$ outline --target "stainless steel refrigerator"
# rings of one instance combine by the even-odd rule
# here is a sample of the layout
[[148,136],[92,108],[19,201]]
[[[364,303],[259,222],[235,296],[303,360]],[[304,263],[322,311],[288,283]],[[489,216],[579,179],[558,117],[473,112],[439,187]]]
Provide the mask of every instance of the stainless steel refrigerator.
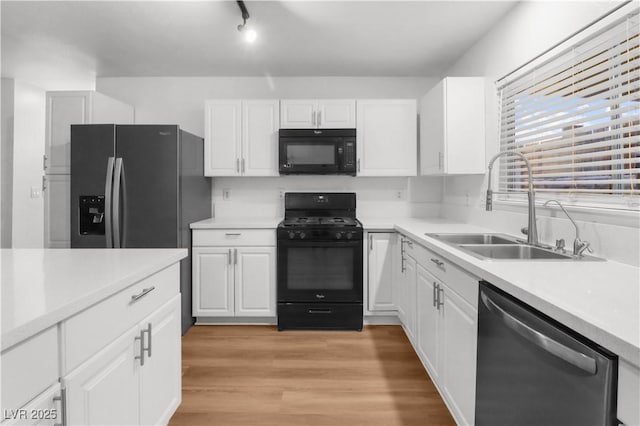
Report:
[[181,262],[182,324],[183,334],[193,323],[191,304],[191,232],[188,224],[211,216],[211,196],[210,179],[203,176],[203,139],[180,129],[177,125],[134,125],[92,124],[71,126],[71,182],[70,207],[71,248],[189,248],[189,257]]

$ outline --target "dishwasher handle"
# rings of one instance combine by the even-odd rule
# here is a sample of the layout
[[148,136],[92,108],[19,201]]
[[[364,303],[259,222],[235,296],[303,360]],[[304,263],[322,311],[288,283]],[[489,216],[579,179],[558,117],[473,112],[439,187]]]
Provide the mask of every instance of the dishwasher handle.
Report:
[[540,348],[574,366],[592,375],[596,375],[597,369],[596,360],[584,354],[566,346],[536,330],[508,313],[500,307],[481,290],[480,295],[481,300],[489,311],[500,318],[506,326]]

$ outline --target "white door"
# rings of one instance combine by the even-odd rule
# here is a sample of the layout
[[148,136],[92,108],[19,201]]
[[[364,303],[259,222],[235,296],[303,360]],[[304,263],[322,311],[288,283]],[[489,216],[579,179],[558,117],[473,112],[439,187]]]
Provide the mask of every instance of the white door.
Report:
[[194,248],[192,261],[193,311],[194,316],[233,316],[234,308],[232,250],[231,248],[223,248],[214,247],[210,248]]
[[280,128],[283,129],[306,128],[313,128],[317,127],[317,117],[316,113],[317,105],[317,100],[312,100],[293,99],[289,100],[280,100]]
[[417,121],[416,102],[412,100],[357,100],[357,136],[358,176],[415,176],[417,172]]
[[416,317],[416,291],[417,269],[416,261],[412,258],[407,256],[405,258],[405,278],[404,282],[405,288],[405,293],[403,298],[404,302],[406,320],[405,327],[411,341],[415,343]]
[[235,316],[274,316],[276,298],[275,294],[276,276],[276,247],[242,247],[236,249],[235,256],[236,261],[235,270]]
[[278,176],[278,140],[279,118],[279,100],[249,100],[243,101],[242,122],[242,155],[241,172],[247,176]]
[[322,128],[331,128],[335,129],[340,128],[356,128],[356,105],[355,100],[345,99],[341,99],[331,100],[327,99],[325,100],[319,100],[317,110],[317,127]]
[[139,423],[139,360],[133,358],[139,354],[140,342],[134,339],[139,335],[139,330],[136,326],[102,350],[63,379],[67,394],[66,414],[69,425],[131,425]]
[[442,80],[426,94],[425,94],[420,103],[420,166],[421,174],[426,175],[437,175],[445,173],[445,143],[447,135],[445,131],[446,126],[445,107],[445,80]]
[[45,209],[45,224],[44,228],[45,236],[45,248],[70,248],[70,174],[64,174],[62,175],[45,175],[45,188],[43,192]]
[[393,247],[394,233],[369,233],[368,240],[368,311],[391,311],[395,310],[392,285],[393,281]]
[[439,375],[438,352],[439,327],[440,323],[439,318],[439,313],[436,303],[436,287],[437,279],[425,269],[419,265],[417,267],[417,334],[418,348],[420,357],[426,365],[433,380],[437,380]]
[[7,420],[2,421],[2,426],[17,425],[42,426],[51,426],[63,424],[61,402],[54,401],[54,398],[59,398],[61,395],[60,384],[57,383],[39,395],[26,405],[21,408],[20,411],[11,411],[13,407],[4,409],[2,418]]
[[204,172],[206,176],[239,176],[241,164],[241,134],[242,124],[241,119],[242,109],[240,100],[207,100],[205,104],[205,115]]
[[54,93],[47,93],[47,110],[45,144],[45,154],[47,158],[45,173],[50,174],[70,174],[70,124],[84,124],[88,122],[89,106],[89,92],[66,92]]
[[145,335],[146,341],[145,345],[150,348],[144,364],[140,370],[140,424],[145,425],[158,425],[167,424],[181,400],[181,334],[180,295],[176,295],[173,299],[140,323],[141,329],[146,329],[151,323],[151,336]]
[[477,333],[477,311],[469,304],[448,287],[444,286],[444,292],[441,292],[441,298],[444,298],[443,315],[442,320],[443,326],[441,330],[443,335],[440,339],[443,371],[442,390],[449,401],[455,417],[463,424],[473,424],[475,411],[475,382],[476,375]]

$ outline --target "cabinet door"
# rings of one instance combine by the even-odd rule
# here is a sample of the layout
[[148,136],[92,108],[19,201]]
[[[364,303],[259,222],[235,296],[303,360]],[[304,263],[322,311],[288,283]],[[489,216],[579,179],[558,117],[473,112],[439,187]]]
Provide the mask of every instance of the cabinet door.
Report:
[[406,319],[405,328],[411,341],[415,343],[416,317],[416,292],[417,270],[417,265],[415,260],[409,256],[405,256],[405,294],[403,295]]
[[417,333],[418,349],[420,357],[426,365],[429,372],[433,380],[438,380],[439,375],[438,342],[440,332],[439,329],[439,311],[436,305],[436,285],[437,281],[434,276],[421,266],[417,265]]
[[193,267],[192,281],[193,291],[193,316],[233,316],[234,309],[233,304],[234,297],[233,290],[233,281],[232,248],[193,248]]
[[445,80],[442,80],[426,94],[425,94],[420,103],[420,169],[422,175],[437,175],[444,174],[445,136],[445,90],[444,85]]
[[355,100],[343,99],[336,100],[318,100],[317,117],[317,127],[322,128],[331,128],[335,129],[340,128],[356,128],[356,109]]
[[139,423],[139,361],[134,358],[140,351],[140,341],[135,339],[139,334],[139,330],[136,326],[102,350],[63,379],[67,394],[67,401],[66,412],[69,425],[131,425]]
[[176,295],[173,299],[140,323],[141,329],[146,329],[151,323],[151,335],[145,334],[146,344],[149,349],[144,365],[140,369],[140,425],[156,425],[167,424],[180,403],[181,399],[181,352],[180,295]]
[[368,238],[368,291],[367,295],[369,311],[390,311],[395,310],[392,285],[393,279],[393,241],[395,238],[393,233],[369,233]]
[[406,317],[405,304],[405,283],[406,279],[405,270],[405,259],[403,255],[403,237],[398,234],[394,243],[394,253],[393,266],[394,274],[392,286],[392,300],[394,305],[397,310],[398,317],[401,323],[405,324],[407,320]]
[[276,247],[243,247],[235,249],[235,316],[275,316],[276,255]]
[[54,401],[54,398],[61,398],[60,384],[55,384],[35,398],[25,406],[18,410],[12,411],[6,407],[3,411],[3,419],[8,419],[1,422],[2,426],[25,425],[35,426],[56,425],[63,424],[61,406],[61,402]]
[[70,174],[63,175],[45,175],[44,203],[45,207],[45,224],[44,228],[45,236],[45,248],[70,248]]
[[70,124],[85,124],[89,122],[89,92],[49,92],[47,95],[46,130],[45,142],[46,168],[45,173],[50,174],[70,174]]
[[242,158],[241,169],[243,174],[247,176],[278,176],[278,140],[279,118],[279,100],[250,100],[243,101],[242,122]]
[[415,100],[357,100],[357,136],[358,176],[415,176],[417,171],[417,116]]
[[475,392],[477,339],[477,311],[452,290],[445,285],[439,297],[444,298],[444,305],[440,307],[443,311],[441,335],[439,342],[441,346],[442,372],[441,387],[459,424],[473,424],[475,411]]
[[206,176],[240,176],[241,144],[241,117],[242,109],[240,100],[207,100],[205,104],[205,117],[204,172]]
[[284,129],[303,128],[317,128],[316,119],[317,100],[307,100],[295,99],[293,100],[280,100],[280,128]]

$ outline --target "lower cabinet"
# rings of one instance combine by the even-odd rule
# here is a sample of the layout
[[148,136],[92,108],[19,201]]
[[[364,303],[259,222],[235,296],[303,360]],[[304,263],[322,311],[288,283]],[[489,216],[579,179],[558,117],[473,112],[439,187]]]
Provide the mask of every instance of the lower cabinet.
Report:
[[416,299],[417,269],[417,261],[407,253],[407,248],[414,243],[400,235],[397,238],[399,244],[396,246],[397,260],[398,267],[395,270],[393,293],[398,312],[398,316],[410,340],[415,343],[416,324],[417,322]]
[[97,425],[112,424],[125,425],[142,424],[149,425],[167,424],[171,416],[181,401],[180,295],[176,295],[169,301],[62,379],[66,392],[66,418],[69,425]]
[[54,426],[62,424],[62,406],[61,387],[59,383],[52,386],[43,392],[23,407],[17,410],[5,410],[3,413],[3,420],[1,424],[4,426],[14,425],[45,426]]
[[438,351],[440,332],[440,320],[439,311],[437,305],[437,288],[436,281],[432,275],[425,269],[421,266],[417,266],[417,309],[418,313],[417,328],[418,353],[434,381],[438,380],[440,371],[439,364],[439,355]]
[[393,252],[395,237],[395,233],[375,232],[377,233],[368,233],[367,240],[367,257],[368,261],[367,276],[367,309],[369,313],[396,311],[394,300],[392,283],[394,278],[393,263]]
[[195,316],[204,317],[264,317],[275,316],[276,247],[244,247],[193,247],[193,312]]

